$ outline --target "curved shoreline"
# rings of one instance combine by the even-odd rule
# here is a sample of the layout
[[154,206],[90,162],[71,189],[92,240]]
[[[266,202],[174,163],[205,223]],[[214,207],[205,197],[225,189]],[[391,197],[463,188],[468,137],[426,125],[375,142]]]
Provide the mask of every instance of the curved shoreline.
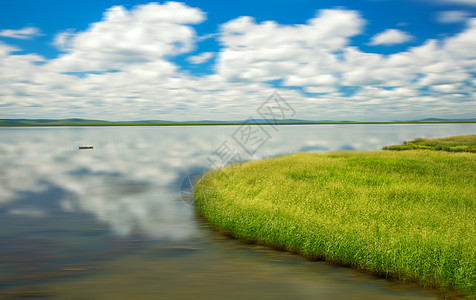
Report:
[[[197,210],[213,227],[229,236],[302,255],[312,259],[318,259],[363,270],[383,277],[405,282],[414,282],[422,286],[458,291],[470,297],[476,295],[475,279],[476,275],[474,238],[475,222],[471,216],[475,213],[475,182],[476,156],[469,154],[440,153],[424,151],[396,152],[372,151],[366,152],[335,152],[324,154],[297,154],[248,163],[240,167],[231,167],[219,172],[213,171],[206,174],[197,184],[195,188]],[[451,199],[439,187],[456,192]],[[454,228],[444,229],[451,221],[459,224]],[[426,211],[430,212],[428,221],[420,216]],[[316,197],[313,193],[319,192],[325,196]]]

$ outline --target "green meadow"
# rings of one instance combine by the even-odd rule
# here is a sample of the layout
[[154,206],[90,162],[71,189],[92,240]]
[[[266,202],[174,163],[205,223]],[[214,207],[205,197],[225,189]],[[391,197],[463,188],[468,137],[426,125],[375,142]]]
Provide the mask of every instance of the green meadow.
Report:
[[194,186],[196,210],[207,219],[212,226],[224,233],[249,242],[254,242],[289,251],[314,259],[323,260],[367,271],[383,277],[440,289],[467,296],[471,298],[476,296],[476,155],[472,153],[417,150],[402,151],[351,151],[320,153],[302,153],[250,162],[207,173]]
[[460,152],[469,152],[476,153],[476,135],[461,135],[463,136],[458,136],[443,138],[418,138],[414,140],[405,142],[403,145],[398,145],[388,146],[384,147],[384,150],[394,150],[398,151],[405,150],[413,150],[417,149],[424,150],[435,150],[439,151]]

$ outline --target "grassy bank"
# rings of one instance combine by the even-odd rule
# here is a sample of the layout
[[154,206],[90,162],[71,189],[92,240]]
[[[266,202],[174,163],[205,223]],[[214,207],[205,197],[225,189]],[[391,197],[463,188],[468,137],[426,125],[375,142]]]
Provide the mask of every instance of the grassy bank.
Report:
[[431,150],[455,152],[469,152],[476,153],[476,135],[463,135],[461,136],[456,136],[444,138],[418,138],[414,140],[406,142],[402,145],[387,146],[382,149],[387,150],[395,150],[399,151],[404,150],[413,150],[417,149],[424,150]]
[[476,155],[469,153],[455,153],[411,150],[403,152],[391,151],[303,153],[258,161],[207,173],[195,186],[195,198],[197,210],[215,227],[238,238],[284,249],[307,256],[367,270],[389,278],[418,283],[425,286],[456,290],[471,297],[476,297]]

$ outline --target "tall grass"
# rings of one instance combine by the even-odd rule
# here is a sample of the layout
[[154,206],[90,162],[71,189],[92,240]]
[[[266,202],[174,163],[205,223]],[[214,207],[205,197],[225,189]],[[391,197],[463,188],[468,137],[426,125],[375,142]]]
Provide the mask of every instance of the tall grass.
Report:
[[424,150],[440,150],[452,152],[469,152],[476,153],[476,134],[474,135],[467,135],[457,136],[442,138],[418,138],[412,141],[407,141],[402,145],[385,146],[382,150],[413,150],[417,149]]
[[333,152],[322,154],[297,154],[258,161],[207,173],[195,186],[195,199],[198,212],[208,219],[211,225],[238,238],[257,242],[274,247],[278,247],[307,256],[367,270],[388,278],[418,283],[424,286],[456,290],[471,297],[476,297],[476,155],[468,153],[454,153],[415,150],[402,152],[385,151],[363,152]]

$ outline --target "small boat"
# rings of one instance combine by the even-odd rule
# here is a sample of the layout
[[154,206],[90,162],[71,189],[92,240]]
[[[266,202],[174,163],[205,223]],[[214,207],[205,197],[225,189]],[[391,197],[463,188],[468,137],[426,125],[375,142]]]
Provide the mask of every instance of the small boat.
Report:
[[93,149],[93,146],[79,146],[79,150]]

